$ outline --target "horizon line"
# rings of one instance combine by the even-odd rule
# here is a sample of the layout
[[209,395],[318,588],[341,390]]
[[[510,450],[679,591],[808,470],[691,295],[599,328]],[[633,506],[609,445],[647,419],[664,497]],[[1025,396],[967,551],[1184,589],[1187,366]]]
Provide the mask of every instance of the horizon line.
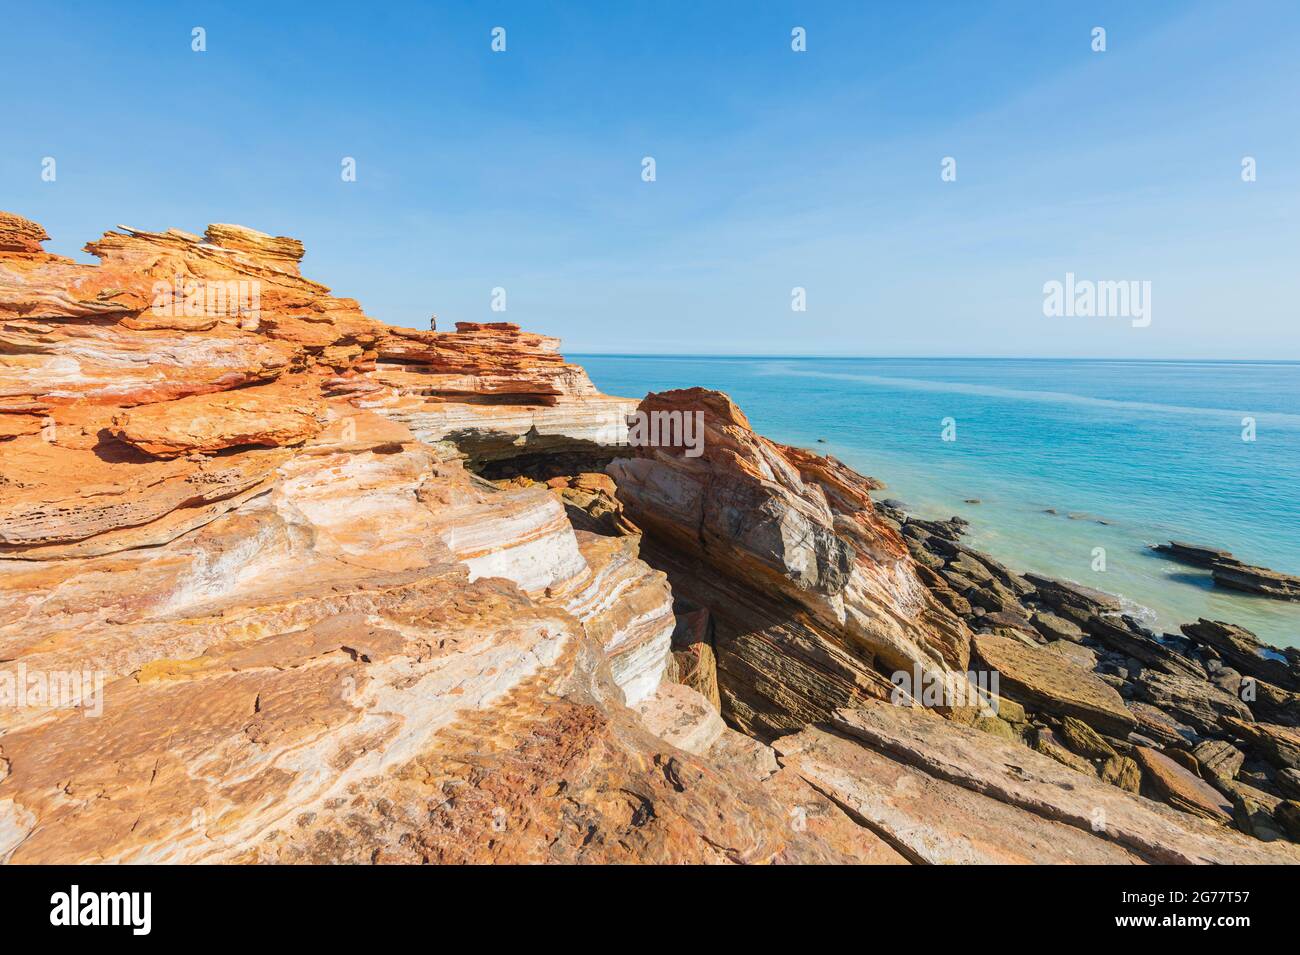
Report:
[[1194,357],[1172,358],[1126,358],[1091,356],[998,356],[994,355],[952,356],[920,355],[880,355],[860,354],[838,355],[761,353],[632,352],[564,351],[565,357],[652,358],[845,360],[893,360],[897,361],[918,360],[947,361],[1052,361],[1056,362],[1079,361],[1129,363],[1197,363],[1220,364],[1300,364],[1300,358],[1206,358]]

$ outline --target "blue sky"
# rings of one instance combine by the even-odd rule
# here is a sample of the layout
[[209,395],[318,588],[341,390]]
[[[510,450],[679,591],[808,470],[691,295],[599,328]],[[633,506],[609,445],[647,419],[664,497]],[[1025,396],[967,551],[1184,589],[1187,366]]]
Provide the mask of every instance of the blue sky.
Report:
[[[79,247],[115,224],[200,231],[209,222],[236,222],[306,242],[305,273],[360,301],[371,316],[401,325],[506,319],[564,339],[566,352],[1300,358],[1300,4],[1289,2],[1024,3],[522,3],[4,4],[0,206],[44,223],[54,251],[88,260]],[[1079,278],[1152,282],[1152,321],[1043,316],[1043,282]],[[790,50],[791,27],[807,28],[807,52]],[[490,51],[492,27],[506,27],[507,52]],[[1258,181],[1241,182],[1242,157],[1256,157]],[[942,157],[957,159],[957,181],[940,181]],[[507,289],[507,312],[490,311],[492,288]],[[192,27],[207,29],[207,52],[191,51]],[[1107,52],[1091,51],[1092,27],[1107,29]],[[790,310],[793,287],[807,289],[807,312]],[[342,157],[357,159],[357,181],[341,181]],[[641,181],[642,156],[656,158],[656,182]],[[57,181],[40,180],[44,156],[56,157]]]

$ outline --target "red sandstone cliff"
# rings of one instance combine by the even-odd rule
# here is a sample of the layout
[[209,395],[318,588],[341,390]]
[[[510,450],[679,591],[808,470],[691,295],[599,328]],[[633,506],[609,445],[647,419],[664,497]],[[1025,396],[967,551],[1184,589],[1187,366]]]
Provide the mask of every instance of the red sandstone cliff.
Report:
[[[632,401],[601,395],[550,339],[501,322],[430,333],[386,326],[299,272],[302,244],[231,225],[211,225],[205,235],[121,230],[88,245],[97,267],[43,253],[43,228],[0,212],[0,690],[44,686],[47,696],[0,709],[0,860],[19,862],[74,861],[1139,861],[1156,855],[1228,861],[1268,857],[1264,850],[1097,783],[1122,824],[1116,837],[1087,833],[1067,808],[1040,809],[1061,768],[1034,753],[1001,755],[976,731],[884,703],[888,670],[916,665],[947,680],[969,660],[970,631],[924,587],[908,549],[870,504],[870,482],[833,461],[759,438],[726,396],[698,391],[650,396],[640,409],[700,412],[705,424],[703,455],[625,446]],[[925,751],[969,747],[970,785],[913,766],[900,753]],[[988,782],[1004,757],[1037,767],[1040,778],[998,796]],[[673,632],[708,630],[694,655],[670,652]],[[983,834],[963,834],[928,809],[984,820]],[[887,809],[899,831],[858,823]],[[898,834],[918,819],[931,829],[919,843]],[[719,698],[729,729],[708,701],[710,679]]]

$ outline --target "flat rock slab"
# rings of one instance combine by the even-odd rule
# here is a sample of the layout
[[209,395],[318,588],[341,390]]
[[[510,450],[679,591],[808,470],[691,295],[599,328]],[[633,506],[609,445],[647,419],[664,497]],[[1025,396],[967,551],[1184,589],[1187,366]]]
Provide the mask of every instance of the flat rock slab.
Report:
[[1227,693],[1205,680],[1146,670],[1135,683],[1137,693],[1145,701],[1205,734],[1221,733],[1223,717],[1229,716],[1246,721],[1254,720],[1251,711],[1239,698]]
[[1232,803],[1224,795],[1183,766],[1156,750],[1140,746],[1135,748],[1134,755],[1144,773],[1144,778],[1160,796],[1176,808],[1198,816],[1225,824],[1232,820]]
[[1097,662],[1097,656],[1094,650],[1067,639],[1056,639],[1044,646],[1043,650],[1063,657],[1080,668],[1091,671],[1095,669]]
[[[792,833],[810,837],[832,852],[840,852],[844,864],[907,865],[913,862],[870,828],[862,825],[831,797],[801,775],[791,766],[777,772],[762,784],[763,791],[782,808],[784,817]],[[775,862],[800,861],[778,856]]]
[[1300,577],[1295,576],[1252,565],[1223,564],[1213,566],[1212,578],[1217,585],[1225,588],[1244,591],[1278,599],[1291,600],[1300,600]]
[[810,727],[774,742],[787,768],[783,772],[794,771],[913,861],[928,864],[1141,864],[1142,860],[1132,852],[1088,832],[1034,814],[931,775],[825,728]]
[[1117,691],[1098,678],[1061,655],[1030,647],[1008,638],[984,635],[974,637],[975,654],[986,667],[998,671],[1000,692],[1023,703],[1032,710],[1043,710],[1063,716],[1073,716],[1101,731],[1122,737],[1134,728],[1135,722]]
[[[1156,707],[1138,700],[1128,702],[1128,708],[1137,721],[1136,735],[1146,737],[1146,741],[1153,741],[1166,745],[1195,745],[1201,741],[1195,730]],[[1140,743],[1144,741],[1130,737],[1130,741]]]
[[1121,618],[1093,616],[1085,624],[1086,631],[1109,649],[1135,659],[1147,667],[1177,675],[1189,676],[1202,680],[1208,675],[1199,661],[1186,656],[1157,639],[1150,633],[1138,631]]
[[869,748],[932,776],[1049,820],[1064,823],[1111,841],[1149,862],[1176,864],[1300,864],[1300,847],[1278,843],[1267,844],[1079,774],[1023,746],[956,724],[931,713],[871,702],[861,709],[836,710],[831,721],[836,730],[865,743]]
[[1116,596],[1081,585],[1028,573],[1023,576],[1027,582],[1036,588],[1038,597],[1044,602],[1059,609],[1062,605],[1074,607],[1090,612],[1101,610],[1120,611],[1122,604]]
[[1211,567],[1218,563],[1237,562],[1230,551],[1202,546],[1179,541],[1170,541],[1170,543],[1153,545],[1152,550],[1174,559],[1197,566]]
[[1064,640],[1077,643],[1083,639],[1085,631],[1072,621],[1046,611],[1038,611],[1033,614],[1032,622],[1036,629],[1045,637],[1050,640]]

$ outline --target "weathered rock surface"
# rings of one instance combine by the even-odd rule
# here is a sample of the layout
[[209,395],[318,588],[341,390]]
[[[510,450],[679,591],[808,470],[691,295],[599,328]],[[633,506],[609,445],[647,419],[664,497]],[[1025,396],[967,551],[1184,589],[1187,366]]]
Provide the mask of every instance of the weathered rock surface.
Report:
[[1151,545],[1152,550],[1185,563],[1209,568],[1219,561],[1235,560],[1229,551],[1210,548],[1178,541],[1171,541],[1167,543]]
[[1218,740],[1207,740],[1196,747],[1192,754],[1203,769],[1207,778],[1216,778],[1220,780],[1230,780],[1235,778],[1244,760],[1244,753],[1226,741]]
[[1300,799],[1300,770],[1292,768],[1284,768],[1277,773],[1276,782],[1283,795],[1293,800]]
[[1181,810],[1216,822],[1227,823],[1232,819],[1232,803],[1217,790],[1203,781],[1185,767],[1156,750],[1140,746],[1135,748],[1135,757],[1142,769],[1144,781],[1150,785],[1159,797]]
[[724,395],[697,388],[648,396],[637,408],[643,415],[698,415],[702,425],[702,454],[689,457],[686,447],[639,447],[637,457],[617,459],[608,467],[630,519],[646,532],[646,559],[667,571],[675,593],[710,611],[724,717],[740,730],[766,738],[826,717],[834,708],[888,695],[893,687],[882,674],[915,669],[947,682],[967,664],[969,630],[920,583],[904,542],[876,512],[868,492],[877,486],[832,460],[776,444],[753,433],[746,418]]
[[684,685],[669,683],[660,686],[653,695],[639,704],[636,709],[646,729],[677,748],[696,755],[705,755],[727,729],[718,713],[702,695]]
[[1025,580],[1036,588],[1036,595],[1042,602],[1072,618],[1077,613],[1093,614],[1100,611],[1117,612],[1121,609],[1121,602],[1112,595],[1075,583],[1057,580],[1030,573],[1024,575]]
[[786,766],[827,794],[911,861],[932,864],[1141,864],[1137,854],[1073,826],[1029,812],[920,769],[895,756],[863,745],[828,728],[810,727],[774,742]]
[[[525,332],[511,323],[485,324],[458,322],[454,333],[387,328],[378,342],[376,364],[354,401],[360,407],[372,408],[407,425],[419,439],[430,442],[449,440],[479,463],[532,454],[606,450],[607,460],[628,438],[627,416],[636,409],[636,401],[600,394],[581,367],[567,363],[558,352],[559,340]],[[357,388],[345,381],[339,387]]]
[[1133,759],[1123,756],[1113,756],[1105,760],[1100,769],[1099,776],[1103,781],[1126,791],[1136,794],[1140,794],[1142,779],[1140,767]]
[[1059,639],[1050,642],[1042,647],[1045,652],[1057,654],[1082,669],[1091,671],[1096,668],[1098,660],[1096,652],[1084,646],[1065,639]]
[[1035,728],[1032,739],[1033,750],[1085,776],[1095,776],[1097,771],[1087,759],[1073,751],[1061,742],[1049,727],[1044,726]]
[[712,619],[707,609],[696,609],[679,614],[672,638],[672,653],[678,672],[678,680],[701,694],[715,710],[721,712],[721,698],[718,684],[716,657],[713,646]]
[[[0,470],[0,682],[86,671],[104,683],[75,686],[81,708],[32,705],[0,712],[0,858],[16,861],[140,861],[608,857],[637,858],[622,838],[646,839],[642,858],[688,861],[833,858],[790,829],[783,809],[751,788],[765,808],[729,823],[698,801],[711,786],[717,806],[743,770],[697,769],[681,751],[649,734],[625,704],[653,696],[667,671],[674,618],[666,579],[637,558],[636,538],[575,533],[558,498],[544,490],[501,491],[473,477],[452,445],[420,441],[387,405],[440,402],[436,388],[406,389],[385,383],[374,364],[390,330],[298,273],[301,244],[232,226],[212,226],[205,237],[126,230],[91,245],[102,265],[82,266],[40,252],[41,229],[6,216],[0,224],[0,420],[13,422]],[[531,407],[541,394],[593,395],[595,389],[544,340],[499,327],[424,338],[423,346],[455,355],[450,389]],[[429,809],[483,832],[499,822],[456,739],[511,750],[534,778],[560,787],[526,810],[527,787],[497,794],[502,809],[554,820],[554,832],[476,847],[429,817]],[[185,309],[193,289],[257,282],[257,309]],[[596,766],[587,795],[560,794],[574,760]],[[621,808],[600,795],[602,786],[643,793]],[[400,792],[409,797],[401,824],[383,814]],[[560,823],[567,805],[591,812],[590,824]],[[348,819],[368,819],[365,839],[350,831]]]
[[982,665],[999,672],[1001,692],[1032,709],[1040,709],[1063,716],[1076,717],[1096,729],[1116,735],[1124,735],[1134,728],[1135,721],[1114,689],[1060,655],[1029,647],[1008,638],[978,634],[974,639],[975,655]]
[[117,415],[110,432],[125,442],[155,457],[176,457],[195,452],[213,452],[235,447],[254,445],[276,447],[300,444],[321,431],[325,422],[325,404],[318,394],[270,386],[261,388],[198,395],[142,406]]
[[1177,676],[1189,676],[1203,681],[1206,674],[1203,666],[1197,661],[1164,644],[1151,633],[1140,628],[1127,618],[1108,616],[1094,616],[1087,621],[1085,628],[1092,637],[1109,649],[1148,667]]
[[1229,589],[1242,591],[1283,600],[1300,600],[1300,577],[1283,573],[1266,568],[1242,564],[1216,564],[1212,570],[1212,578],[1216,585]]
[[1220,731],[1223,718],[1229,716],[1248,721],[1253,719],[1250,709],[1239,699],[1218,689],[1206,681],[1146,670],[1135,684],[1144,700],[1205,734],[1212,734]]
[[[1239,627],[1205,620],[1185,628],[1185,635],[1157,635],[1120,609],[1119,599],[1070,583],[1029,574],[1019,578],[960,543],[961,525],[920,522],[900,507],[887,510],[917,560],[920,580],[976,631],[975,665],[989,666],[978,645],[987,642],[990,658],[1000,649],[1009,656],[1002,669],[1014,675],[1001,697],[1026,700],[1029,723],[1014,725],[986,716],[965,719],[955,710],[952,718],[992,735],[1017,741],[1075,771],[1134,793],[1145,784],[1145,793],[1182,809],[1225,821],[1225,804],[1237,828],[1266,842],[1285,838],[1272,813],[1289,780],[1280,776],[1296,748],[1288,733],[1300,725],[1300,694],[1280,685],[1291,681],[1295,652],[1266,646]],[[1134,724],[1129,731],[1070,709],[1058,687],[1075,685],[1077,680],[1034,673],[1039,653],[1068,661],[1118,695]],[[1144,784],[1142,768],[1131,758],[1139,747],[1164,749],[1148,760],[1153,765]],[[1246,674],[1224,662],[1239,661]],[[1223,556],[1206,554],[1197,559],[1218,560]],[[1034,632],[1023,629],[1026,618]]]
[[1286,800],[1279,804],[1273,816],[1280,825],[1288,838],[1295,842],[1300,842],[1300,802],[1293,800]]
[[[666,684],[677,617],[668,580],[639,557],[641,539],[600,467],[627,449],[629,400],[600,395],[580,368],[563,361],[556,341],[501,322],[426,333],[388,327],[299,273],[302,244],[237,226],[211,225],[205,235],[120,229],[89,245],[98,267],[45,254],[41,226],[8,213],[0,218],[0,685],[12,688],[28,675],[91,674],[60,707],[28,705],[0,712],[0,858],[9,861],[376,861],[899,862],[903,858],[796,775],[780,771],[771,749],[725,728],[714,706],[684,686]],[[966,632],[917,585],[905,547],[874,520],[865,492],[875,484],[828,460],[737,433],[732,446],[755,454],[739,485],[768,498],[773,537],[746,538],[745,527],[722,519],[713,538],[815,595],[803,609],[812,671],[837,654],[845,681],[875,693],[890,686],[846,633],[869,635],[944,672],[965,660]],[[557,482],[493,485],[470,472],[496,466],[506,475],[529,455],[591,463]],[[799,528],[818,528],[818,546],[801,551]]]
[[1148,862],[1181,863],[1300,863],[1300,848],[1275,843],[1265,844],[1080,774],[1018,744],[1004,742],[925,712],[875,703],[858,710],[836,712],[833,722],[835,731],[866,743],[871,749],[926,774],[1045,819],[1064,824],[1109,842]]
[[1078,643],[1083,639],[1084,631],[1074,622],[1046,611],[1040,611],[1034,614],[1031,621],[1043,636],[1050,640],[1057,640]]
[[11,213],[0,212],[0,251],[43,254],[42,243],[50,238],[42,226],[32,221]]
[[1089,726],[1081,721],[1069,716],[1063,718],[1061,726],[1061,734],[1068,746],[1075,752],[1089,759],[1107,760],[1117,755],[1116,750]]
[[1249,723],[1226,716],[1224,723],[1230,732],[1238,738],[1248,741],[1258,747],[1272,763],[1280,768],[1300,769],[1300,730],[1290,727],[1257,722]]
[[1182,625],[1181,631],[1192,640],[1212,648],[1242,673],[1266,681],[1293,692],[1300,692],[1300,651],[1294,648],[1276,649],[1263,643],[1252,633],[1244,628],[1219,621],[1200,619],[1196,623]]

